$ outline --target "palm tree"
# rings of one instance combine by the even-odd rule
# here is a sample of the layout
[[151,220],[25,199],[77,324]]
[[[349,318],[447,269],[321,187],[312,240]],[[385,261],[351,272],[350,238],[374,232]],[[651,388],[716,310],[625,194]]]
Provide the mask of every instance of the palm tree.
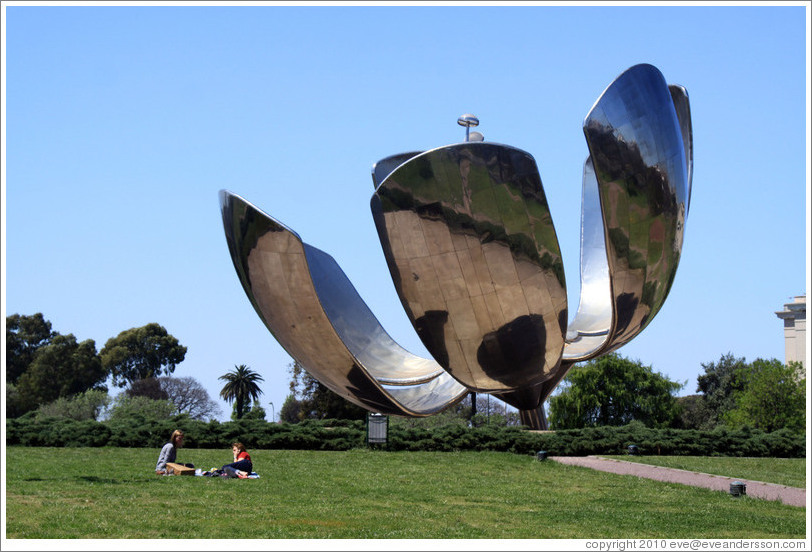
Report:
[[244,365],[239,365],[232,371],[218,378],[227,382],[221,391],[220,396],[229,403],[235,402],[236,413],[237,419],[242,418],[247,406],[251,404],[252,401],[256,402],[262,393],[257,383],[265,380],[260,375]]

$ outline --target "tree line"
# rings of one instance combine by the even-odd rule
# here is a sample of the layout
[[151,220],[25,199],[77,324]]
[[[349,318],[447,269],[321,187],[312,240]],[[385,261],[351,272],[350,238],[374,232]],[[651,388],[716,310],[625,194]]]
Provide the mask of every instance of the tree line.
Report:
[[738,428],[747,426],[769,432],[781,429],[800,431],[805,429],[806,380],[803,366],[796,362],[785,364],[776,359],[757,359],[751,363],[727,353],[716,362],[702,363],[703,373],[698,376],[696,394],[679,397],[675,394],[687,384],[673,381],[649,367],[613,353],[574,367],[562,382],[559,392],[550,399],[550,424],[553,429],[563,429],[625,425],[633,421],[643,422],[647,427],[709,430],[719,427]]
[[[757,359],[750,363],[729,353],[721,356],[720,361],[701,364],[704,372],[697,377],[696,395],[676,396],[689,383],[673,381],[649,366],[614,353],[575,366],[563,380],[548,404],[550,427],[557,430],[626,425],[633,422],[652,428],[711,430],[718,427],[736,428],[749,427],[769,432],[781,429],[803,431],[805,427],[805,373],[800,363],[785,364],[775,359]],[[364,420],[366,411],[333,393],[294,361],[289,367],[290,391],[280,411],[280,422],[296,423],[304,420],[335,419]],[[415,427],[435,427],[459,423],[477,427],[490,424],[510,426],[520,425],[518,412],[507,412],[503,403],[486,395],[471,393],[461,401],[440,414],[420,419],[395,418],[397,423]]]
[[[160,324],[152,323],[123,331],[107,341],[101,351],[97,351],[94,340],[78,341],[73,334],[62,335],[52,329],[52,324],[40,312],[33,315],[15,315],[6,317],[6,415],[10,419],[34,412],[41,416],[60,416],[81,420],[97,420],[103,416],[113,419],[139,415],[149,419],[160,419],[182,414],[201,420],[211,419],[220,414],[220,408],[198,381],[190,377],[177,378],[170,376],[184,359],[187,349]],[[226,383],[219,395],[234,406],[233,418],[250,417],[264,419],[264,410],[256,404],[262,392],[258,384],[263,379],[244,364],[218,378]],[[107,381],[124,390],[112,400],[108,393]]]
[[[186,348],[156,322],[127,330],[108,340],[98,354],[93,339],[80,342],[72,334],[62,335],[52,330],[50,322],[40,313],[30,316],[13,315],[7,318],[6,416],[11,419],[33,411],[43,416],[64,416],[76,419],[98,419],[104,411],[109,419],[138,415],[147,419],[163,419],[180,413],[199,420],[212,419],[220,410],[195,378],[177,378],[170,376],[185,356]],[[782,429],[802,432],[805,428],[805,373],[800,363],[785,364],[775,359],[757,359],[751,363],[727,353],[716,362],[702,363],[703,373],[698,376],[696,394],[680,397],[676,394],[688,384],[673,381],[649,366],[614,353],[574,366],[547,404],[551,429],[561,430],[642,423],[645,427],[708,430],[719,427],[738,428],[747,426],[769,432]],[[294,361],[290,366],[289,393],[278,415],[281,422],[298,423],[307,420],[330,419],[364,420],[368,412],[332,392]],[[488,424],[520,426],[518,412],[508,412],[503,403],[486,395],[473,393],[440,414],[424,419],[396,419],[397,423],[413,427],[434,427],[461,423],[476,427]],[[258,404],[263,378],[244,364],[218,378],[225,383],[219,395],[234,406],[231,419],[265,419],[265,410]],[[126,389],[113,400],[106,392],[108,377],[114,386]]]

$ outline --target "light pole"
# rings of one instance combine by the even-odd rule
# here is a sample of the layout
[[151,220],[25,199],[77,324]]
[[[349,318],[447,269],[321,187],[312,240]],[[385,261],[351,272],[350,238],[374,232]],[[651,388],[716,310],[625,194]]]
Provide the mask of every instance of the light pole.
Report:
[[275,415],[273,402],[271,402],[269,403],[272,409],[272,422],[275,422]]

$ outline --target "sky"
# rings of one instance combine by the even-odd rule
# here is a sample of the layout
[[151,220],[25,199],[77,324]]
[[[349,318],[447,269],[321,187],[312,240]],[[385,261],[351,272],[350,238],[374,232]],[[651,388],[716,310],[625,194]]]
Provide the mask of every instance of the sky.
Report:
[[244,363],[263,377],[261,405],[277,417],[288,392],[290,358],[264,326],[243,292],[227,250],[217,191],[227,188],[295,230],[303,240],[333,256],[392,338],[414,353],[427,356],[397,297],[370,214],[373,163],[397,152],[429,149],[465,140],[456,119],[465,112],[477,115],[485,140],[511,145],[535,156],[564,258],[571,318],[578,305],[581,172],[588,151],[580,125],[594,102],[619,73],[640,62],[657,66],[668,82],[688,88],[694,135],[693,193],[681,261],[668,299],[650,326],[618,352],[686,385],[678,394],[694,394],[702,366],[728,353],[747,359],[784,357],[783,323],[774,313],[809,287],[810,118],[809,3],[753,5],[515,5],[297,6],[101,5],[40,6],[9,2],[3,4],[2,301],[6,315],[42,313],[57,332],[95,341],[97,349],[124,330],[157,321],[189,349],[173,376],[196,378],[222,407],[221,420],[228,420],[232,407],[219,399],[220,376]]

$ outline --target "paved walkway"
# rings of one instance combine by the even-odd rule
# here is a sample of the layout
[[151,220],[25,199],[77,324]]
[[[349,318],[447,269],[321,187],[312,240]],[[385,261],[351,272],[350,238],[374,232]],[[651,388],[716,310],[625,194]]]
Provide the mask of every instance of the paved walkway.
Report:
[[637,476],[662,481],[702,487],[720,491],[729,492],[731,482],[738,481],[744,483],[746,487],[746,495],[769,500],[777,500],[789,505],[806,507],[806,489],[798,488],[763,482],[738,479],[715,475],[612,459],[589,456],[587,457],[550,457],[551,460],[564,464],[580,466],[617,474]]

